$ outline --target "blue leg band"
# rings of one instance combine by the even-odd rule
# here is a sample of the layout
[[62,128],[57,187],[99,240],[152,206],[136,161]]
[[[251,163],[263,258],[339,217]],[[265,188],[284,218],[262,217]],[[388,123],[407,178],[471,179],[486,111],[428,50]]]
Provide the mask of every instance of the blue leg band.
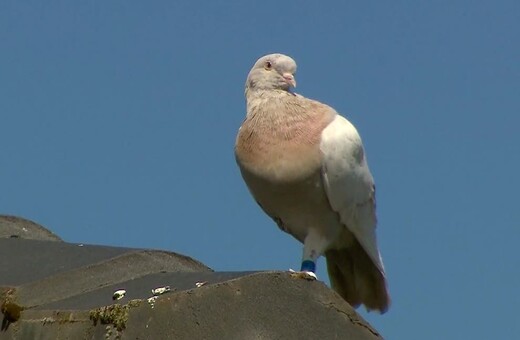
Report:
[[315,273],[316,267],[315,263],[313,261],[309,260],[306,260],[302,262],[301,267],[301,271],[303,271]]

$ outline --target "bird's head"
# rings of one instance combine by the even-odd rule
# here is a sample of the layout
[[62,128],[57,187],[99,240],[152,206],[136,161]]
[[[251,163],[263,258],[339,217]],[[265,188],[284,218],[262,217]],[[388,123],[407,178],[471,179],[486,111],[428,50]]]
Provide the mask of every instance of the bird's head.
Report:
[[296,87],[296,82],[294,76],[297,66],[295,61],[291,57],[281,54],[269,54],[258,59],[252,68],[248,75],[246,83],[246,90],[283,90],[287,91],[292,87]]

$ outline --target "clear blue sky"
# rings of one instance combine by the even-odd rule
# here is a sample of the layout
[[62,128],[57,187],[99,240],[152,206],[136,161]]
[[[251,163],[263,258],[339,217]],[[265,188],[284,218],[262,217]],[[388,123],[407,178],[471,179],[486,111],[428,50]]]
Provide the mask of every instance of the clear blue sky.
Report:
[[[520,5],[519,1],[330,1],[257,1],[88,1],[1,1],[0,11],[0,213],[22,216],[41,223],[69,242],[166,249],[193,256],[219,271],[299,268],[302,246],[279,230],[254,203],[240,177],[233,155],[234,138],[245,113],[243,87],[248,70],[259,56],[273,52],[287,53],[298,61],[298,93],[330,104],[354,123],[362,135],[378,190],[379,241],[387,269],[393,304],[389,312],[382,316],[359,311],[388,339],[512,339],[520,333],[517,311],[520,304],[520,258],[517,250],[520,239],[519,179],[520,167]],[[324,262],[319,262],[318,276],[328,282]]]

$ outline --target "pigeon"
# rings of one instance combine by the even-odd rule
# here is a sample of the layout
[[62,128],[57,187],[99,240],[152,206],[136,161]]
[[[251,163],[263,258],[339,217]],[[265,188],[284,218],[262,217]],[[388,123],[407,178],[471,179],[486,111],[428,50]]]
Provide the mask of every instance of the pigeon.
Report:
[[242,176],[251,194],[263,211],[272,218],[281,230],[291,235],[303,244],[301,272],[315,276],[317,259],[324,254],[332,288],[353,307],[364,305],[368,311],[374,310],[384,313],[389,308],[390,300],[383,263],[376,241],[376,205],[374,180],[369,170],[362,141],[355,127],[346,119],[329,106],[293,92],[296,85],[295,75],[297,64],[291,57],[277,53],[264,56],[257,60],[247,76],[245,91],[247,114],[238,132],[235,145],[235,156]]

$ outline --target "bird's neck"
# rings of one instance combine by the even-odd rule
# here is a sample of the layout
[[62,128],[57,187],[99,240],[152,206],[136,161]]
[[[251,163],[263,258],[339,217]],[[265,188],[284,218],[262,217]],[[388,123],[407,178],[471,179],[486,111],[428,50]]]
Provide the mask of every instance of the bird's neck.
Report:
[[257,134],[263,138],[270,139],[274,143],[280,143],[283,141],[293,141],[296,143],[312,143],[324,127],[332,121],[335,115],[335,111],[323,104],[286,91],[258,91],[246,93],[247,105],[247,115],[243,127],[244,131],[248,130],[252,135]]
[[279,89],[280,90],[265,90],[255,89],[253,90],[246,88],[245,97],[246,95],[247,115],[247,119],[257,119],[278,120],[282,110],[279,108],[286,108],[287,106],[297,95],[291,92]]

